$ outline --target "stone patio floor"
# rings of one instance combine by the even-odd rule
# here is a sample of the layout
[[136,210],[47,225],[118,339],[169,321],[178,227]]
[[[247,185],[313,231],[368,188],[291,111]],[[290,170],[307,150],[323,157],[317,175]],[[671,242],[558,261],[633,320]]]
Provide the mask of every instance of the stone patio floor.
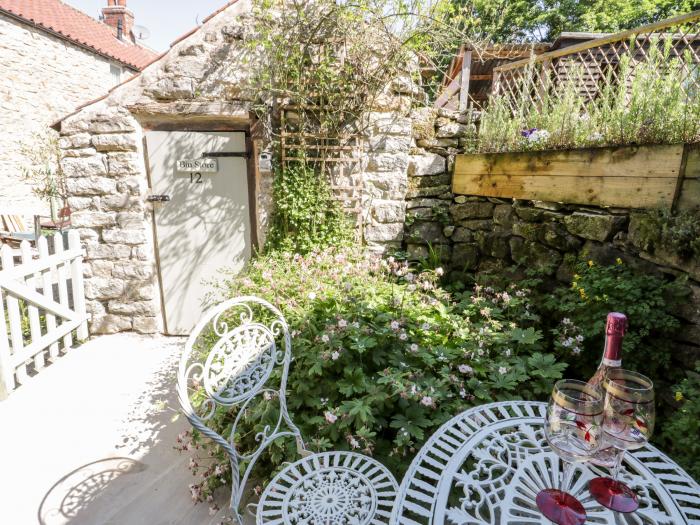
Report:
[[[173,449],[177,434],[190,426],[179,412],[175,392],[175,370],[184,339],[118,334],[93,339],[63,356],[0,404],[0,523],[10,525],[107,525],[163,525],[167,524],[212,525],[221,523],[228,513],[224,509],[212,517],[206,504],[193,505],[188,488],[193,479],[187,467],[190,457]],[[225,509],[229,495],[223,490],[216,501]]]

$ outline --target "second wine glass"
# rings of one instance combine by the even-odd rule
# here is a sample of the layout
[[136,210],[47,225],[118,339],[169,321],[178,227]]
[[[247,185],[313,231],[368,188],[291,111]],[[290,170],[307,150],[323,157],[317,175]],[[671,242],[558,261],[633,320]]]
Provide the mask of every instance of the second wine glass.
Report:
[[599,448],[602,435],[603,398],[600,390],[580,381],[572,380],[560,380],[555,384],[547,410],[545,421],[545,433],[548,443],[556,454],[562,459],[563,467],[562,479],[559,488],[548,488],[540,492],[536,497],[536,504],[545,517],[559,525],[580,525],[585,522],[586,514],[582,504],[574,496],[567,492],[570,482],[574,463],[589,461]]
[[652,381],[647,377],[636,372],[622,369],[616,369],[609,372],[603,383],[605,393],[603,426],[605,443],[619,451],[617,455],[611,478],[599,477],[590,481],[589,489],[594,498],[603,506],[619,512],[634,512],[639,506],[636,494],[625,484],[618,480],[620,470],[625,451],[640,448],[646,444],[653,432],[655,415],[654,390]]

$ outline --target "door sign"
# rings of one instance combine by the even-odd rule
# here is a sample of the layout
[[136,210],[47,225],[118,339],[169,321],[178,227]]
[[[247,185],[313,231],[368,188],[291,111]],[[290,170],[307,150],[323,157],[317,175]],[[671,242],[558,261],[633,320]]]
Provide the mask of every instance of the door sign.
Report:
[[204,158],[200,159],[195,159],[187,160],[189,159],[177,160],[176,168],[178,172],[183,172],[214,173],[218,173],[218,160],[214,158]]

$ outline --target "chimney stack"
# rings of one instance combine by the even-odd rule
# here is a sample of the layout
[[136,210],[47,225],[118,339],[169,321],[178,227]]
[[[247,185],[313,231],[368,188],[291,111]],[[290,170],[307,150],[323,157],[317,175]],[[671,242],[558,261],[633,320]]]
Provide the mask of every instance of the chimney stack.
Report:
[[126,6],[128,0],[108,0],[108,5],[102,9],[103,19],[104,23],[114,28],[116,34],[119,39],[135,42],[135,38],[132,31],[134,24],[134,14]]

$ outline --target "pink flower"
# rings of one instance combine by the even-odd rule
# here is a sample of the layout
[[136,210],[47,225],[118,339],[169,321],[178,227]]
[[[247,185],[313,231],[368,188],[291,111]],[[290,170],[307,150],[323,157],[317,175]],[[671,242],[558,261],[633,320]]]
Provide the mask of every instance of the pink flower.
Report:
[[324,416],[326,420],[329,424],[333,424],[337,421],[338,417],[330,411],[325,411]]
[[421,404],[422,404],[426,406],[433,406],[434,404],[434,400],[429,396],[424,396],[421,400]]
[[465,374],[471,374],[473,371],[472,367],[468,366],[470,365],[463,364],[458,367],[459,372]]

